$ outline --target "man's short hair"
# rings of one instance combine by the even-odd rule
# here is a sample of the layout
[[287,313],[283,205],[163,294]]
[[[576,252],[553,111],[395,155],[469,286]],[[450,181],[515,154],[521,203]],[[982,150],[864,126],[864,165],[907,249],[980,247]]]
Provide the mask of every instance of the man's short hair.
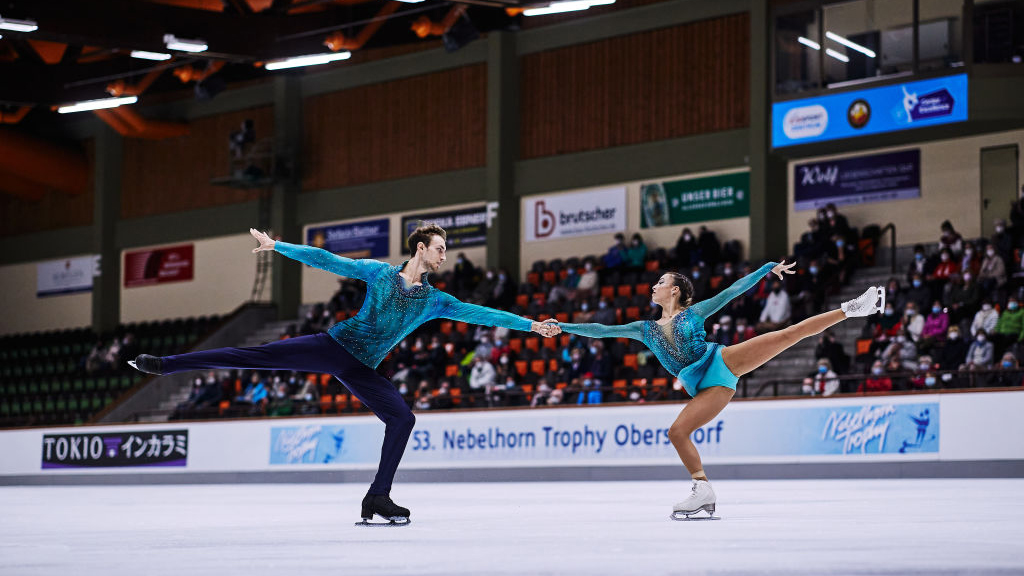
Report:
[[407,240],[407,245],[411,254],[415,254],[418,243],[423,242],[425,246],[429,246],[431,241],[431,237],[437,235],[446,241],[446,231],[441,227],[434,223],[421,223],[410,235]]

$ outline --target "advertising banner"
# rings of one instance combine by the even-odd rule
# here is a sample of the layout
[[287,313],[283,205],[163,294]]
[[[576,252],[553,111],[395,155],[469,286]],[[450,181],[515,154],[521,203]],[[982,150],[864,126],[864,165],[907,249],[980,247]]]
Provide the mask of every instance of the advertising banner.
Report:
[[188,281],[193,280],[194,270],[194,244],[185,245],[155,249],[125,252],[124,273],[124,286],[127,288],[145,286],[169,282]]
[[749,172],[643,184],[640,192],[642,215],[641,224],[643,228],[749,216]]
[[306,232],[306,244],[324,249],[336,254],[351,258],[387,258],[390,253],[390,219],[379,219],[308,228]]
[[481,205],[477,207],[424,214],[405,216],[402,219],[403,240],[408,237],[421,222],[435,223],[445,229],[447,235],[446,244],[449,251],[460,248],[485,245],[487,230],[487,212],[486,205]]
[[93,286],[93,277],[98,271],[99,255],[43,262],[37,263],[37,297],[51,296],[91,291]]
[[920,149],[803,163],[794,165],[794,206],[797,211],[818,209],[831,202],[837,205],[846,205],[907,199],[920,197]]
[[144,466],[163,466],[186,467],[188,453],[188,429],[162,430],[67,434],[44,434],[42,441],[42,469],[61,468],[133,467]]
[[524,200],[524,208],[523,219],[526,232],[525,241],[537,241],[611,233],[626,230],[626,188],[622,186],[590,190],[582,192],[547,196],[531,197]]
[[786,146],[965,121],[968,115],[968,82],[966,74],[956,75],[796,100],[773,103],[772,109],[772,145],[777,148]]

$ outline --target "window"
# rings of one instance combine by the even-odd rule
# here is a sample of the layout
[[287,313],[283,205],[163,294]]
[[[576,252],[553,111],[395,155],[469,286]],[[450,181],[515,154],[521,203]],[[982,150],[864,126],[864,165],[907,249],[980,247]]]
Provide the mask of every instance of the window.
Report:
[[803,12],[780,16],[776,20],[776,48],[775,53],[776,93],[783,94],[816,89],[820,86],[820,62],[818,56],[820,49],[818,10],[808,10]]

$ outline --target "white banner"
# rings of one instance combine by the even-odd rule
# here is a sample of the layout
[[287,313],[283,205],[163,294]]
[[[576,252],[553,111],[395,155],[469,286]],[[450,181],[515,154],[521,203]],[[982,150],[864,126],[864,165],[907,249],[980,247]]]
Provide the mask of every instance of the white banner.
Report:
[[[886,462],[984,460],[1024,460],[1024,420],[1015,416],[1024,410],[1024,391],[734,402],[691,436],[706,464]],[[0,475],[98,474],[208,472],[257,472],[291,470],[374,470],[378,464],[384,427],[374,416],[357,416],[213,422],[33,429],[0,432]],[[408,469],[457,469],[461,468],[665,465],[679,464],[667,432],[682,405],[660,405],[430,413],[420,413],[401,466]]]
[[99,255],[94,255],[37,263],[37,297],[42,297],[91,291],[93,286],[93,276],[98,275]]
[[626,229],[626,186],[590,190],[582,192],[525,198],[523,202],[523,220],[525,224],[525,241],[537,241],[618,232]]

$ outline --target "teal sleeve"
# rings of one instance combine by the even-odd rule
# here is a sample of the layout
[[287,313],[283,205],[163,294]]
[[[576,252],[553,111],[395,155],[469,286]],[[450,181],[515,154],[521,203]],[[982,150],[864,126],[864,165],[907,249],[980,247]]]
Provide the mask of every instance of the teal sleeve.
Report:
[[278,240],[275,244],[275,251],[285,256],[311,266],[342,276],[368,281],[372,279],[376,273],[388,265],[380,261],[365,259],[355,260],[337,255],[325,250],[310,246],[292,244]]
[[593,338],[627,338],[642,341],[643,335],[643,321],[637,321],[623,325],[608,325],[597,323],[558,323],[559,327],[565,332],[571,333]]
[[439,297],[435,316],[477,325],[496,326],[527,332],[531,331],[532,320],[507,312],[473,304],[465,303],[446,293],[438,293]]
[[730,286],[715,296],[692,305],[694,312],[703,318],[707,318],[715,313],[727,304],[731,300],[741,295],[755,285],[779,263],[774,262],[768,262],[756,271],[744,277],[739,279]]

